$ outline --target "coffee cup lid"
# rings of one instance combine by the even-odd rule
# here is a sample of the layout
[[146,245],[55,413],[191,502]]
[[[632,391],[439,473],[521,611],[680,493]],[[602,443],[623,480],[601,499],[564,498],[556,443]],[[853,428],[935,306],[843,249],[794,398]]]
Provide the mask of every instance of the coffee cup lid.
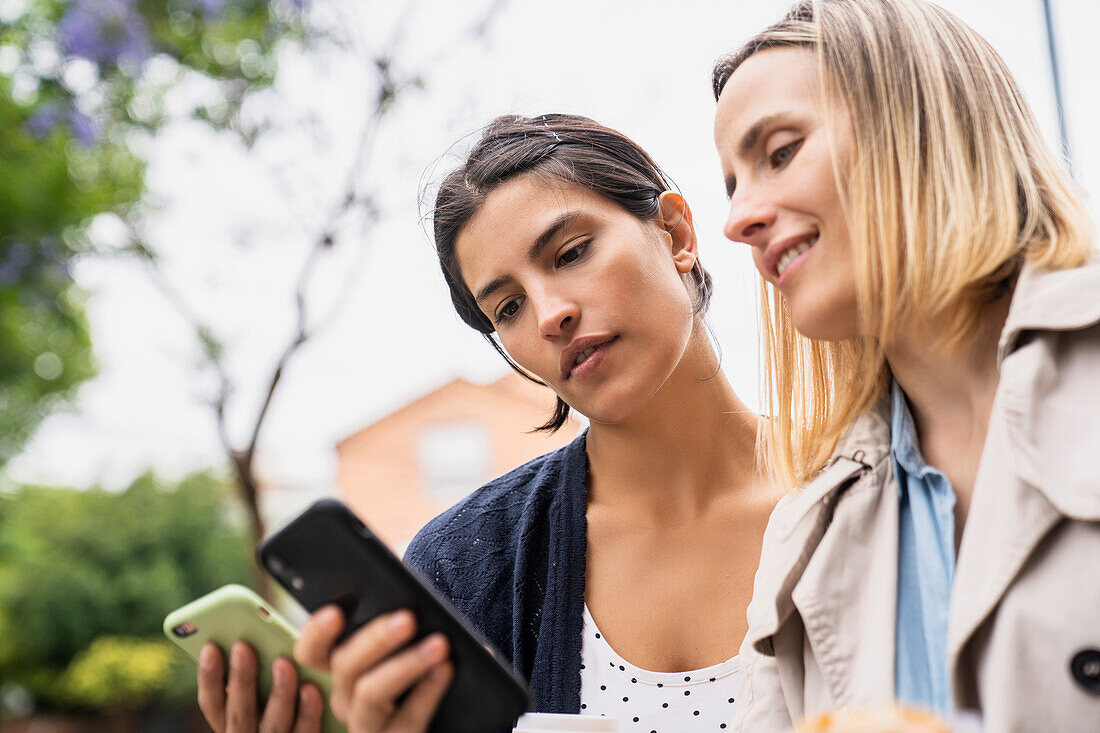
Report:
[[619,729],[617,719],[600,716],[542,713],[528,713],[519,718],[513,733],[617,733]]

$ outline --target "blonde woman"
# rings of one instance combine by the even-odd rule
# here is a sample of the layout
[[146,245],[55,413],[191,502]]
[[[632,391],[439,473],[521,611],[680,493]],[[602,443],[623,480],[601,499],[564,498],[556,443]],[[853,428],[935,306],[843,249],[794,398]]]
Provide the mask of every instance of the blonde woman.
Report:
[[1043,140],[1006,66],[987,42],[944,9],[918,0],[830,0],[802,3],[715,67],[716,139],[731,204],[725,235],[751,246],[763,284],[766,377],[772,417],[767,449],[776,471],[801,490],[776,508],[766,533],[741,658],[739,728],[749,731],[785,730],[804,715],[839,706],[879,704],[895,698],[940,712],[978,709],[989,731],[1085,731],[1100,726],[1100,267],[1095,264],[1092,229],[1076,187]]

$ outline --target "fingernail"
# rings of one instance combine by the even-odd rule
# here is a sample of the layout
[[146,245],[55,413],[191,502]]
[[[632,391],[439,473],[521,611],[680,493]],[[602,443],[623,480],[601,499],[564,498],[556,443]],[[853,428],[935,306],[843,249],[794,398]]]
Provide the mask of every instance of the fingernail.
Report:
[[313,701],[312,695],[307,692],[307,689],[304,685],[299,692],[299,703],[303,708],[311,709]]
[[338,608],[330,605],[325,607],[318,612],[321,617],[321,623],[329,627],[333,627],[339,624],[343,615]]
[[200,653],[199,666],[205,670],[210,670],[216,665],[216,650],[214,644],[205,644]]
[[391,631],[395,633],[404,631],[409,627],[411,620],[411,616],[409,612],[404,610],[401,610],[394,613],[389,620],[389,627]]
[[244,651],[243,646],[239,643],[232,645],[230,664],[235,667],[238,667],[242,665],[244,661]]
[[287,683],[285,670],[283,665],[277,661],[272,663],[273,684],[282,688]]
[[433,634],[422,642],[419,649],[421,656],[428,658],[442,657],[446,643],[443,637],[438,634]]

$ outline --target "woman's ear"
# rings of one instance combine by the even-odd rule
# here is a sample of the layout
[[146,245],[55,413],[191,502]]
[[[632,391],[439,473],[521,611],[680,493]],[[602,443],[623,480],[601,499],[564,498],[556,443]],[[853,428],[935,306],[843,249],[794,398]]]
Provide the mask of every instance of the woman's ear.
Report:
[[671,238],[671,252],[678,271],[682,274],[690,272],[698,259],[697,240],[690,209],[687,203],[679,193],[666,191],[658,197],[660,223],[662,227]]

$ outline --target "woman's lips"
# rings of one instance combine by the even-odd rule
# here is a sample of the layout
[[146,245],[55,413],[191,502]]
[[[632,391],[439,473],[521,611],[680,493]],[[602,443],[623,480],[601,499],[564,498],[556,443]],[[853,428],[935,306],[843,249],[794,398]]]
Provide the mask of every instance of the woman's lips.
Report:
[[[811,245],[800,252],[790,260],[788,262],[776,279],[776,287],[782,290],[784,286],[796,272],[800,269],[804,262],[812,252],[815,247]],[[816,245],[816,238],[814,243]]]
[[594,347],[590,355],[580,363],[574,365],[570,370],[568,378],[571,380],[582,380],[594,373],[600,366],[605,359],[609,348],[616,338],[613,338],[605,342]]
[[808,242],[815,245],[820,232],[812,231],[797,235],[769,244],[763,253],[762,261],[764,266],[763,273],[778,280],[781,276],[779,269],[779,264],[788,251]]

